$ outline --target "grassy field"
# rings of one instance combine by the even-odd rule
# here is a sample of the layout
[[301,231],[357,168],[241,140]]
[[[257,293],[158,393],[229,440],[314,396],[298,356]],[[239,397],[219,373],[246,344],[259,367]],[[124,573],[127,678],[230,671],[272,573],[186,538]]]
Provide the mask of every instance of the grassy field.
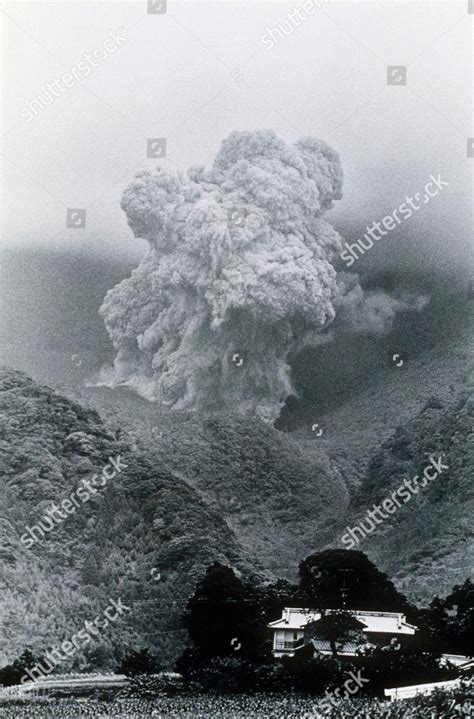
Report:
[[93,717],[97,719],[141,719],[148,716],[157,719],[342,719],[436,719],[448,717],[473,717],[472,711],[467,704],[454,706],[454,701],[447,697],[410,700],[388,703],[370,699],[353,699],[341,700],[331,710],[319,699],[288,694],[276,695],[263,695],[212,696],[208,695],[169,697],[150,699],[118,699],[108,702],[90,699],[38,699],[15,701],[0,701],[0,718],[5,719],[73,719],[77,717]]

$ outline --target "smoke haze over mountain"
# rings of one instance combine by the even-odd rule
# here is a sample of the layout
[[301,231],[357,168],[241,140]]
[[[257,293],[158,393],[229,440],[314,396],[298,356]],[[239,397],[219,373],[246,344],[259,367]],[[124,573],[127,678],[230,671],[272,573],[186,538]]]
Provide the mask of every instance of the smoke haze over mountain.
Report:
[[[384,335],[348,335],[341,326],[331,343],[306,348],[290,361],[293,377],[289,380],[303,403],[324,403],[351,392],[389,362],[393,352],[415,353],[451,330],[453,303],[465,301],[470,271],[472,161],[466,158],[466,138],[471,134],[471,25],[463,3],[415,3],[332,2],[325,6],[270,52],[260,43],[265,27],[275,27],[293,3],[176,3],[166,15],[150,17],[135,3],[103,3],[99,13],[95,3],[56,3],[53,17],[45,4],[16,4],[8,9],[5,54],[5,185],[4,240],[8,248],[24,248],[26,252],[5,255],[4,312],[4,359],[47,381],[73,374],[83,379],[112,358],[112,348],[97,313],[106,291],[128,276],[146,252],[146,241],[132,237],[120,207],[120,194],[140,166],[153,172],[157,161],[145,156],[149,137],[167,137],[167,155],[160,164],[173,174],[199,162],[210,166],[221,142],[231,131],[270,127],[290,146],[300,137],[318,135],[338,152],[344,172],[344,195],[323,217],[349,243],[363,236],[366,226],[386,215],[438,173],[449,185],[440,195],[362,256],[355,267],[365,292],[387,293],[400,303],[405,297],[430,296],[430,304],[420,313],[397,312],[392,331]],[[37,97],[49,79],[75,66],[86,48],[100,47],[110,28],[118,27],[128,40],[98,68],[27,124],[19,113],[27,100]],[[407,87],[390,87],[385,83],[388,63],[408,65]],[[67,207],[87,208],[87,222],[83,230],[65,228]],[[15,322],[26,331],[11,341]],[[335,257],[336,272],[346,269]],[[90,315],[79,317],[79,305]]]
[[[266,27],[274,27],[295,6],[293,2],[176,2],[165,16],[146,17],[146,9],[136,2],[112,3],[88,3],[55,3],[53,15],[45,3],[15,3],[5,16],[4,82],[5,86],[5,242],[11,246],[26,245],[140,258],[146,244],[131,237],[119,206],[121,192],[138,168],[153,169],[157,161],[146,157],[146,138],[167,137],[167,155],[162,166],[175,171],[201,162],[209,166],[221,142],[232,131],[271,127],[289,144],[306,135],[320,136],[339,153],[345,176],[345,196],[326,218],[348,242],[362,236],[366,225],[390,212],[427,181],[429,175],[439,173],[450,185],[441,196],[379,244],[361,260],[357,272],[376,267],[436,272],[465,273],[471,235],[472,162],[466,158],[466,137],[471,135],[472,72],[470,66],[472,31],[464,2],[339,2],[332,0],[270,52],[260,42]],[[86,49],[100,47],[110,28],[119,28],[128,41],[93,72],[28,123],[19,114],[26,101],[35,98],[53,76],[72,69]],[[392,87],[385,84],[388,63],[408,64],[408,87]],[[88,211],[86,227],[80,232],[65,228],[66,207],[84,207]]]

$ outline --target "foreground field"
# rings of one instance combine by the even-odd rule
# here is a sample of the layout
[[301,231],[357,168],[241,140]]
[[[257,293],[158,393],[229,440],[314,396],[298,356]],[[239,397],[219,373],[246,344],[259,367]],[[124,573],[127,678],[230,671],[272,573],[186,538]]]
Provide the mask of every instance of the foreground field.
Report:
[[74,719],[78,717],[93,717],[97,719],[141,719],[146,716],[158,719],[335,719],[418,719],[438,719],[449,717],[473,717],[470,707],[450,700],[437,702],[432,699],[387,703],[365,699],[342,700],[330,710],[321,700],[289,694],[281,695],[186,696],[145,699],[126,699],[107,702],[88,699],[43,699],[0,702],[0,718],[5,719]]

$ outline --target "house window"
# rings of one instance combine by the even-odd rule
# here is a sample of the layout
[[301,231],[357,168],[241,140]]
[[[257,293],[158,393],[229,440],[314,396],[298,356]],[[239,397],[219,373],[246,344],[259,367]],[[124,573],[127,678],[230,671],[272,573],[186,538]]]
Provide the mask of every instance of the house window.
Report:
[[297,640],[298,638],[298,633],[299,632],[295,631],[293,633],[293,640]]

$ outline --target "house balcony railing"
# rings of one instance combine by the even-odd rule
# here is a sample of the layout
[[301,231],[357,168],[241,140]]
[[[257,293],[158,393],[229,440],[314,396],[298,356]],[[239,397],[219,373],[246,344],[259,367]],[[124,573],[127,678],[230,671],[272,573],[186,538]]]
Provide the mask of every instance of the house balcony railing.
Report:
[[291,641],[284,641],[276,642],[275,647],[276,650],[293,650],[301,646],[305,643],[303,638],[300,639]]

